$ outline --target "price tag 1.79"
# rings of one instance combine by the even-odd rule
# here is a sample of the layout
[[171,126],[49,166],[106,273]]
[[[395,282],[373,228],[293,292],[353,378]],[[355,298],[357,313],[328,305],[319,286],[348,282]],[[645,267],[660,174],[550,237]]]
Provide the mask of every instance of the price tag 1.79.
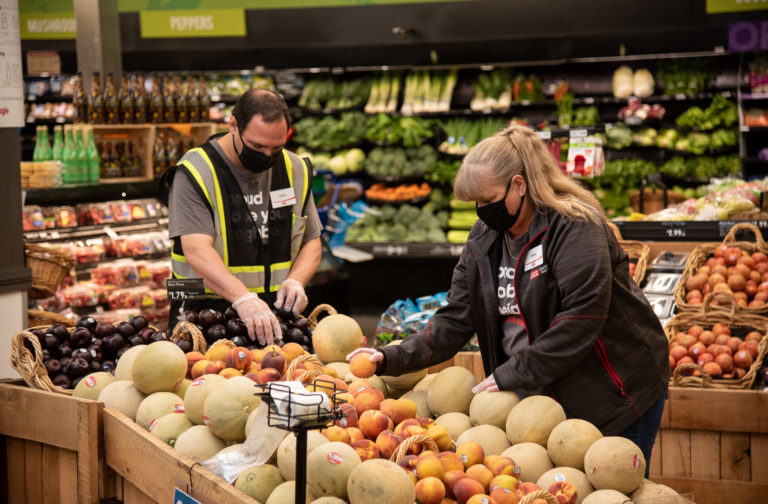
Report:
[[177,301],[204,296],[205,292],[203,279],[199,278],[192,278],[188,279],[166,279],[167,295],[169,301]]

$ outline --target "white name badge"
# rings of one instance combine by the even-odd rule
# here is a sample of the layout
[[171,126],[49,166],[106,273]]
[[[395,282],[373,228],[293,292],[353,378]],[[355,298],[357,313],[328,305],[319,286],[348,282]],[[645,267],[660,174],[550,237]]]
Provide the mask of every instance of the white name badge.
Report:
[[273,208],[279,208],[296,204],[296,199],[295,192],[291,187],[283,189],[272,191],[271,190],[270,195],[271,203]]
[[524,271],[528,271],[538,266],[542,265],[544,261],[542,245],[538,245],[530,249],[526,256],[524,268]]

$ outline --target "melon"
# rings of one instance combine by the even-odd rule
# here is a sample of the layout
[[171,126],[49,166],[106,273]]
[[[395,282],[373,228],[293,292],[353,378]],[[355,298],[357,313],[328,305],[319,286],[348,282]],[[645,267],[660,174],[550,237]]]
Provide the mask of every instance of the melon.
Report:
[[450,412],[442,415],[436,418],[435,423],[444,426],[449,435],[454,441],[458,439],[461,434],[472,427],[470,417],[464,413],[454,412]]
[[547,449],[551,459],[557,466],[573,467],[580,470],[584,470],[584,456],[591,445],[603,436],[600,431],[592,423],[579,419],[569,419],[558,424],[551,432],[547,442]]
[[582,502],[582,504],[624,504],[625,502],[630,501],[629,497],[615,490],[598,490],[589,494]]
[[337,377],[344,380],[348,383],[351,381],[346,379],[350,372],[349,364],[346,362],[332,362],[325,365],[336,373]]
[[[295,480],[296,446],[296,437],[294,433],[290,433],[281,442],[277,450],[277,465],[281,474],[285,480]],[[314,429],[307,432],[307,456],[315,448],[328,442],[327,438]]]
[[553,428],[566,419],[564,411],[560,404],[548,397],[538,395],[525,398],[513,407],[506,420],[506,432],[511,445],[526,442],[533,442],[546,447],[548,438]]
[[137,388],[146,394],[162,391],[172,391],[185,378],[188,366],[184,352],[175,343],[168,341],[158,341],[147,346],[134,359],[132,369],[132,379]]
[[178,436],[174,445],[175,449],[197,462],[210,458],[225,448],[225,442],[211,433],[209,428],[204,425],[194,425]]
[[646,466],[646,462],[642,452],[636,444],[626,438],[615,436],[609,436],[597,440],[586,452],[584,460],[585,471],[589,480],[596,489],[612,489],[629,495],[638,488],[643,481]]
[[[388,388],[394,393],[389,395],[401,395],[410,390],[427,375],[427,368],[421,370],[415,371],[397,376],[381,376],[381,378]],[[395,340],[386,346],[396,346],[402,343],[405,340]]]
[[350,504],[413,504],[415,500],[415,489],[408,473],[395,463],[384,459],[370,459],[359,464],[350,474],[347,484],[347,488]]
[[416,403],[417,407],[417,411],[416,416],[422,418],[431,418],[433,413],[429,410],[428,401],[428,392],[423,390],[419,391],[413,390],[402,395],[403,398],[408,398],[412,400]]
[[535,483],[542,475],[554,467],[546,449],[542,446],[536,443],[525,442],[514,445],[502,452],[502,456],[512,458],[521,470],[519,480],[523,482],[531,482]]
[[184,405],[187,416],[194,424],[203,424],[203,408],[205,400],[214,389],[226,381],[224,377],[212,374],[205,374],[193,381],[187,391],[184,398]]
[[347,498],[347,481],[353,469],[361,463],[360,457],[354,448],[342,442],[327,442],[313,449],[307,457],[307,483],[315,496],[335,496],[341,498]]
[[664,485],[655,483],[644,478],[641,484],[630,496],[634,501],[641,501],[645,499],[652,500],[660,497],[671,496],[678,496],[677,492],[669,487]]
[[135,421],[144,428],[148,429],[152,421],[170,413],[184,413],[184,404],[180,397],[171,392],[157,392],[147,396],[138,407]]
[[312,504],[347,504],[345,500],[332,496],[324,496],[312,501]]
[[470,404],[469,416],[473,426],[480,425],[493,425],[501,429],[506,429],[506,421],[510,411],[520,400],[515,392],[507,391],[498,391],[492,392],[486,391],[482,391],[474,395]]
[[465,368],[458,366],[452,366],[440,371],[428,389],[428,404],[430,411],[437,416],[452,412],[469,413],[469,408],[474,394],[471,389],[477,385],[477,381],[472,373]]
[[245,437],[245,425],[251,412],[257,408],[261,401],[260,397],[255,395],[256,389],[253,381],[243,376],[236,376],[226,380],[205,399],[203,409],[203,421],[209,425],[213,434],[227,441],[243,441]]
[[272,465],[266,464],[259,466],[254,466],[246,468],[235,481],[234,486],[247,495],[260,502],[266,502],[275,488],[276,488],[285,481],[280,474],[278,468]]
[[103,372],[96,372],[86,376],[78,383],[73,392],[73,396],[86,399],[97,400],[102,390],[109,384],[115,381],[115,377],[109,373]]
[[552,484],[561,481],[566,481],[571,483],[576,487],[578,494],[576,504],[580,504],[594,489],[588,480],[586,475],[580,470],[568,467],[556,467],[546,472],[537,480],[536,484],[544,490],[549,489]]
[[[265,504],[296,504],[295,497],[295,481],[285,481],[275,488],[270,495]],[[305,503],[310,504],[315,498],[307,484]]]
[[114,408],[132,420],[135,420],[137,411],[139,406],[146,396],[139,390],[135,386],[132,381],[124,380],[117,380],[104,387],[98,397],[98,401],[104,403],[104,408]]
[[506,434],[502,429],[493,425],[481,425],[471,428],[462,433],[456,441],[456,445],[460,446],[465,443],[470,441],[474,441],[480,444],[483,448],[486,457],[492,455],[499,455],[505,450],[510,447]]
[[438,373],[429,373],[416,384],[413,388],[414,391],[427,391],[432,382],[437,376]]
[[170,413],[153,420],[149,427],[149,432],[153,435],[173,447],[177,439],[181,434],[194,425],[184,414],[174,413]]
[[133,363],[136,357],[141,351],[147,347],[147,345],[138,345],[130,348],[118,359],[116,361],[115,376],[116,380],[132,380],[132,371]]
[[172,392],[179,396],[183,400],[185,397],[186,392],[190,386],[193,381],[187,378],[184,378],[181,383],[172,390]]
[[366,379],[371,386],[379,390],[386,397],[388,392],[388,388],[387,386],[380,376],[372,375]]
[[[232,443],[234,444],[230,444],[216,453],[216,455],[218,455],[235,451],[240,449],[243,445],[243,443]],[[224,444],[227,444],[226,440]]]
[[363,345],[364,340],[362,332],[356,321],[347,315],[335,314],[326,317],[319,321],[312,334],[313,347],[319,359],[324,363],[341,362],[346,362],[346,355]]

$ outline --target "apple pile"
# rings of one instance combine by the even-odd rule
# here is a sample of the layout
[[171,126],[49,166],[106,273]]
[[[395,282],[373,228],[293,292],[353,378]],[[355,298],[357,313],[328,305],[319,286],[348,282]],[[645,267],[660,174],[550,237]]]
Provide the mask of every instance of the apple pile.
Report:
[[[721,323],[716,323],[708,330],[698,324],[690,327],[687,332],[678,331],[670,343],[670,352],[669,361],[672,372],[679,364],[690,363],[695,363],[712,377],[727,379],[740,379],[744,377],[758,355],[758,345],[764,335],[757,331],[748,332],[743,339],[732,335],[730,328]],[[698,375],[699,371],[694,371],[690,374]]]
[[685,281],[685,301],[689,304],[694,305],[701,304],[705,296],[711,292],[727,292],[732,294],[736,303],[740,306],[751,308],[764,308],[768,302],[768,256],[761,252],[750,253],[738,247],[721,244],[714,250],[714,254]]

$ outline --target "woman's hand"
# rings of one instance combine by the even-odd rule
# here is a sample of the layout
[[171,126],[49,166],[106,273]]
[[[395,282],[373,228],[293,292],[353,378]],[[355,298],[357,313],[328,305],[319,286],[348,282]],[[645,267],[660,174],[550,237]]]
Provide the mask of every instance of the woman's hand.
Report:
[[492,373],[485,379],[473,388],[472,391],[474,393],[478,393],[482,391],[487,391],[491,392],[500,391],[494,377]]
[[384,357],[382,353],[374,349],[368,348],[359,348],[345,356],[348,362],[353,357],[358,354],[364,353],[369,355],[369,360],[372,362],[381,363]]

